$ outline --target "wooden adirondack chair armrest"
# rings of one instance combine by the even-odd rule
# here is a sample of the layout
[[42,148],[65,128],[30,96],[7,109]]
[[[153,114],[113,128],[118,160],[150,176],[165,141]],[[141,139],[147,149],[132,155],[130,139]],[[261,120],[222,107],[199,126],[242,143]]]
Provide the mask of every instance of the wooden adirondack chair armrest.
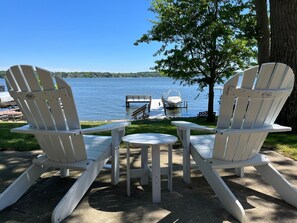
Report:
[[244,129],[216,129],[217,133],[216,131],[217,134],[226,135],[230,135],[246,133],[263,133],[268,132],[266,133],[280,132],[291,131],[292,129],[291,127],[283,126],[277,124],[273,124],[273,125],[265,127],[260,128]]
[[129,123],[131,122],[116,122],[114,123],[108,124],[91,128],[84,129],[66,130],[41,130],[32,128],[30,125],[26,125],[21,127],[11,129],[11,132],[17,133],[30,134],[56,135],[74,135],[87,134],[99,132],[110,131],[123,128],[131,124]]
[[205,131],[211,133],[215,133],[217,132],[215,128],[208,127],[204,126],[189,122],[185,121],[172,121],[171,124],[176,126],[180,129],[189,130],[194,130]]
[[131,124],[130,122],[113,122],[113,123],[102,125],[90,128],[85,129],[81,129],[81,133],[84,134],[88,134],[102,132],[110,131],[123,128]]
[[26,125],[21,127],[11,129],[11,132],[18,133],[28,134],[45,135],[77,135],[81,134],[81,129],[69,130],[45,130],[35,129],[30,126],[30,125]]
[[108,124],[107,124],[90,128],[82,129],[80,130],[82,134],[88,134],[101,132],[110,131],[123,128],[131,124],[130,122],[116,122]]

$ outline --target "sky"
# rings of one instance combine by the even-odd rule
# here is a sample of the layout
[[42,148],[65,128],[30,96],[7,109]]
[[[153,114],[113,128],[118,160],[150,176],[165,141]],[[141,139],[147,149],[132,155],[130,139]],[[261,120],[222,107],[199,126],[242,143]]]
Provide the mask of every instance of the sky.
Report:
[[160,43],[153,43],[149,44],[143,43],[135,47],[134,42],[151,29],[152,24],[149,20],[154,19],[154,15],[148,9],[150,5],[150,0],[0,0],[1,15],[0,26],[0,70],[5,70],[14,65],[19,64],[27,64],[40,67],[54,71],[85,71],[108,72],[136,72],[149,71],[154,66],[154,62],[157,58],[152,55],[158,50]]

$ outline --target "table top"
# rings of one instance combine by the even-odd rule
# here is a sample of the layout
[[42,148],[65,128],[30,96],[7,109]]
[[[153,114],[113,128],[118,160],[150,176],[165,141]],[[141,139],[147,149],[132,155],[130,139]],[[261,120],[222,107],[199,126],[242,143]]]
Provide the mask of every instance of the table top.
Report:
[[127,143],[141,145],[164,145],[173,144],[178,140],[177,137],[168,134],[152,133],[138,133],[140,134],[135,134],[127,135],[122,138],[123,141]]

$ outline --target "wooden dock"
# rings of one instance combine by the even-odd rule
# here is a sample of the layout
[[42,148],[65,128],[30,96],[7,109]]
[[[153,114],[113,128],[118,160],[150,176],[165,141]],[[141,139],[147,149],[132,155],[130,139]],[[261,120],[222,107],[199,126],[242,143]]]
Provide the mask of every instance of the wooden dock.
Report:
[[149,95],[126,95],[126,107],[130,107],[130,103],[148,103],[149,107],[148,105],[148,109],[150,112],[150,109],[152,101],[152,97]]
[[164,111],[164,107],[161,99],[152,99],[151,110],[149,115],[149,119],[164,119],[166,116]]
[[[164,105],[162,98],[160,99],[152,99],[151,96],[145,95],[127,95],[126,98],[126,106],[129,107],[130,105],[130,103],[148,103],[149,105],[148,107],[149,117],[147,118],[152,119],[162,119],[166,117],[166,110],[169,109],[166,105]],[[187,108],[188,106],[187,101],[184,101],[183,105],[182,105],[176,108]],[[134,111],[141,110],[142,107],[139,108]]]

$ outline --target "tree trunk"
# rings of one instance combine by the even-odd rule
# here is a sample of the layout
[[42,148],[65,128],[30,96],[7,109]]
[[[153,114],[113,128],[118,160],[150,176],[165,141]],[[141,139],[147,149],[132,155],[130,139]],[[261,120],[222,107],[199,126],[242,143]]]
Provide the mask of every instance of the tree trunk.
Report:
[[211,122],[215,121],[215,116],[213,115],[214,109],[213,111],[214,103],[214,83],[210,83],[209,86],[209,92],[208,96],[209,94],[208,105],[208,114],[207,121]]
[[255,0],[256,12],[257,27],[258,33],[259,34],[257,38],[258,50],[258,64],[260,65],[263,63],[269,62],[269,52],[270,38],[268,18],[267,9],[267,4],[266,0]]
[[296,77],[297,73],[297,18],[296,14],[297,10],[297,0],[270,0],[271,18],[271,56],[270,60],[273,62],[281,62],[286,64],[292,68],[294,72],[295,76],[295,82],[293,91],[276,121],[280,124],[291,126],[296,133],[297,129],[297,83],[296,85],[297,79]]

